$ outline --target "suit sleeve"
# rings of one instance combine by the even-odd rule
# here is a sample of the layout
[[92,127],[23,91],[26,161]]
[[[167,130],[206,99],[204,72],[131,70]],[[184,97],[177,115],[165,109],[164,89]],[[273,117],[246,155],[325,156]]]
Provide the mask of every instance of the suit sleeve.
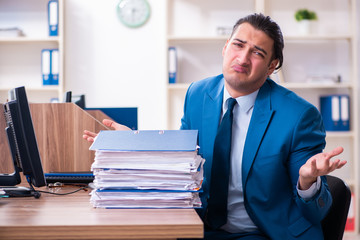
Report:
[[299,175],[299,170],[302,165],[305,164],[308,159],[314,155],[322,152],[325,146],[325,131],[320,113],[318,111],[315,107],[311,106],[304,111],[299,119],[297,124],[294,130],[292,142],[292,151],[289,157],[289,168],[291,180],[294,187],[294,194],[296,203],[306,218],[312,223],[317,224],[325,217],[332,203],[332,200],[325,177],[321,177],[321,185],[319,190],[315,196],[311,200],[306,201],[299,196],[297,192],[296,185]]
[[181,120],[181,125],[180,129],[182,130],[186,130],[191,128],[190,123],[188,111],[187,112],[188,108],[189,99],[191,96],[191,94],[190,93],[192,88],[193,82],[189,87],[186,94],[184,103],[183,116]]

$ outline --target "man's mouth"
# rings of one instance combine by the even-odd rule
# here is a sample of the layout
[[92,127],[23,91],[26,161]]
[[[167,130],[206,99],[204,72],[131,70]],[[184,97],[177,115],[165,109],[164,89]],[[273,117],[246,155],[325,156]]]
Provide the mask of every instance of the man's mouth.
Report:
[[232,68],[233,70],[239,73],[247,73],[248,71],[248,67],[247,67],[240,65],[233,65]]

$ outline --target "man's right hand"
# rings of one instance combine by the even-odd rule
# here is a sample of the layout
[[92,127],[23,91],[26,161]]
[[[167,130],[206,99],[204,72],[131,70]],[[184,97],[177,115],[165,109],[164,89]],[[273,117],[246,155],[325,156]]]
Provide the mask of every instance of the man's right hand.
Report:
[[[104,125],[115,130],[131,130],[131,129],[124,125],[119,124],[112,120],[106,119],[105,118],[102,122]],[[94,142],[94,139],[97,135],[98,134],[87,130],[84,130],[84,133],[83,138],[88,141],[90,142]]]

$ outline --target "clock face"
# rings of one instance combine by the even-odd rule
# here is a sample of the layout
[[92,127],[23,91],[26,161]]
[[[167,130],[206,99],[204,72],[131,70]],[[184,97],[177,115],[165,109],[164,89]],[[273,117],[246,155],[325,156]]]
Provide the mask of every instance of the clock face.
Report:
[[147,0],[120,0],[120,1],[117,6],[117,12],[118,16],[122,23],[129,27],[130,27],[134,28],[139,27],[146,23],[150,16],[150,6]]

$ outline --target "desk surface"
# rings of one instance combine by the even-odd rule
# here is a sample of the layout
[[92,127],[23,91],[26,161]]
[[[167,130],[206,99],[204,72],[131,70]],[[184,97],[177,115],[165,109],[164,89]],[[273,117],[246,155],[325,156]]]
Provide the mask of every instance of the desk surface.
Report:
[[[30,198],[0,198],[0,239],[114,239],[165,239],[188,238],[201,238],[203,235],[203,225],[201,220],[193,209],[103,209],[93,208],[89,201],[90,197],[87,192],[83,191],[74,194],[62,196],[51,195],[43,193],[40,199]],[[61,191],[71,191],[66,188]]]

